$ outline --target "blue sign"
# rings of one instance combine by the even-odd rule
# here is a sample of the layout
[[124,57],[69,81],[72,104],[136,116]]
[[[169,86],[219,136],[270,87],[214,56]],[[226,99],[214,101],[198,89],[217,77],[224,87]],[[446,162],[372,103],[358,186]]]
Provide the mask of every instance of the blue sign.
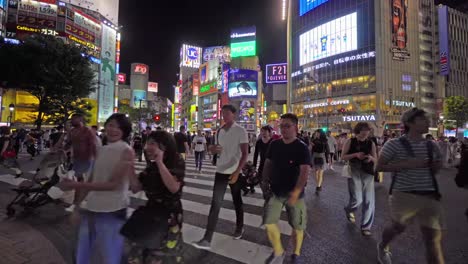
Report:
[[195,48],[192,47],[187,49],[187,57],[192,60],[196,60],[198,57],[198,52],[196,48]]
[[0,0],[0,8],[4,9],[5,11],[6,7],[5,9],[6,5],[6,1],[4,0]]
[[300,0],[300,16],[301,16],[312,10],[325,3],[329,1],[327,0]]

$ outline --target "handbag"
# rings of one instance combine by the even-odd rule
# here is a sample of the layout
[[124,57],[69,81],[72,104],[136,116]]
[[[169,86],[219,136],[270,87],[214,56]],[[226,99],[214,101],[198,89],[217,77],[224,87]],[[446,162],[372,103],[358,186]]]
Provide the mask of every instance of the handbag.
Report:
[[169,227],[168,221],[170,214],[168,210],[162,206],[139,206],[123,226],[120,231],[120,234],[127,238],[128,240],[146,248],[153,249],[160,248],[167,234]]
[[341,174],[341,176],[347,178],[351,178],[351,168],[349,164],[350,163],[345,163],[345,164],[342,169]]

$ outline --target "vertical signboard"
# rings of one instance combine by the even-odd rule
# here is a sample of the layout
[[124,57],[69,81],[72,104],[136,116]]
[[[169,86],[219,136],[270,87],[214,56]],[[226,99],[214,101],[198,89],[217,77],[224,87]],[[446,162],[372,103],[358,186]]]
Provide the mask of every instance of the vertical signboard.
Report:
[[114,99],[115,79],[116,75],[115,68],[116,40],[117,35],[115,30],[107,26],[103,25],[102,28],[102,47],[101,58],[100,71],[99,94],[99,105],[98,122],[105,122],[108,117],[113,113]]
[[449,75],[450,67],[450,51],[448,31],[448,10],[447,6],[438,6],[438,19],[439,41],[439,55],[440,71],[440,75]]
[[193,74],[192,77],[193,75],[192,92],[193,96],[195,96],[199,95],[200,83],[199,75],[197,74]]
[[181,58],[180,66],[183,67],[195,68],[199,68],[201,63],[202,57],[202,48],[185,44],[183,44],[180,52]]
[[391,51],[393,54],[393,59],[396,60],[403,61],[410,58],[410,54],[407,49],[407,43],[408,39],[407,32],[407,18],[408,0],[390,0],[391,12],[392,19],[391,20],[391,36],[392,46]]

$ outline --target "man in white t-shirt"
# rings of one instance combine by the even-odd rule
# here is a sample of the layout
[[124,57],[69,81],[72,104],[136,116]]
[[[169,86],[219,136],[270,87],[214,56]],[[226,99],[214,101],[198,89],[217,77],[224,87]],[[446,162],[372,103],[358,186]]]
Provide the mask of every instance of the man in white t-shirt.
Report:
[[247,160],[248,156],[248,139],[246,130],[235,122],[236,108],[231,105],[224,105],[222,108],[222,116],[225,123],[218,131],[214,137],[214,145],[210,145],[210,151],[218,156],[216,164],[216,170],[212,201],[205,234],[202,240],[193,244],[197,249],[210,249],[213,235],[218,220],[218,216],[223,202],[228,183],[229,183],[236,213],[236,228],[232,238],[236,239],[240,239],[244,233],[243,224],[243,206],[241,192],[241,184],[238,180],[239,175]]
[[195,160],[196,170],[197,168],[199,173],[200,173],[202,168],[202,165],[206,148],[206,143],[207,143],[206,139],[202,134],[201,130],[197,130],[197,135],[193,138],[192,143],[192,149],[194,149],[195,155]]

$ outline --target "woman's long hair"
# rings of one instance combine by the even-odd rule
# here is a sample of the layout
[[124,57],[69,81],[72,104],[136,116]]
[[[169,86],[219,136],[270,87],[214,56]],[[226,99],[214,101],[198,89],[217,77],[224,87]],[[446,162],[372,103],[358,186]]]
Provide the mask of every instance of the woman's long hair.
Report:
[[180,157],[179,153],[177,152],[176,143],[176,142],[172,134],[162,130],[158,130],[160,131],[155,131],[151,132],[148,138],[150,140],[152,140],[157,143],[164,152],[164,154],[163,161],[166,166],[166,167],[170,169],[175,167],[177,162]]

